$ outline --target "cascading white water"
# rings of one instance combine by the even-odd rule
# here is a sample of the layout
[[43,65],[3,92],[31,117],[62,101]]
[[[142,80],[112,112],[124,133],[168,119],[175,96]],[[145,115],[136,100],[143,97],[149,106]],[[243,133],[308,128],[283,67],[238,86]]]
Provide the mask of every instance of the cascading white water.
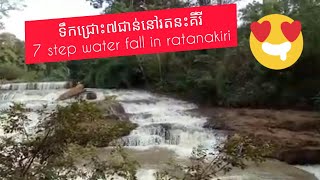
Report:
[[68,82],[63,81],[61,82],[34,82],[20,83],[16,83],[0,84],[0,90],[42,90],[59,89],[63,89],[67,87],[68,86]]
[[[157,95],[143,91],[129,91],[90,89],[99,93],[97,98],[102,99],[101,92],[107,95],[115,95],[124,107],[126,112],[130,114],[130,121],[138,124],[138,128],[132,131],[128,136],[123,138],[124,144],[129,148],[140,151],[155,147],[169,149],[177,153],[180,157],[184,157],[190,155],[192,148],[200,144],[204,145],[208,147],[216,144],[219,140],[218,136],[212,131],[202,128],[203,124],[207,121],[205,117],[194,116],[188,111],[197,107],[193,104]],[[44,103],[54,108],[58,103],[56,100],[59,95],[65,92],[64,86],[66,82],[57,83],[55,82],[51,84],[47,83],[40,83],[36,86],[28,85],[24,83],[15,86],[1,85],[0,89],[9,89],[0,91],[0,109],[8,108],[12,101],[25,103],[27,107],[35,109],[40,108]],[[153,174],[154,169],[140,169],[137,174],[139,180],[154,180]],[[316,166],[308,167],[302,166],[305,170],[315,174],[320,171],[320,167]],[[31,112],[30,117],[35,120],[36,115]],[[14,87],[15,91],[9,88]],[[33,126],[36,121],[32,122]]]
[[192,116],[188,110],[195,109],[195,105],[190,103],[165,97],[156,96],[144,91],[123,91],[115,90],[113,91],[109,90],[105,92],[108,95],[115,95],[120,102],[124,107],[126,112],[130,114],[131,116],[130,120],[139,125],[137,129],[133,130],[129,136],[123,138],[124,143],[127,147],[142,150],[155,147],[166,148],[173,150],[179,155],[183,157],[188,157],[191,153],[194,146],[201,145],[211,148],[217,143],[218,137],[214,132],[203,128],[203,126],[207,119],[204,117],[200,117]]

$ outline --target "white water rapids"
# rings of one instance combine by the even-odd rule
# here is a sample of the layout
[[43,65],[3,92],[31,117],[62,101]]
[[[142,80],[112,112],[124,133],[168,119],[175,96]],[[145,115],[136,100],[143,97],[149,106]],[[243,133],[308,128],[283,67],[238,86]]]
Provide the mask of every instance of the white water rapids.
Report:
[[[204,129],[203,125],[206,121],[206,117],[192,116],[188,110],[197,108],[196,105],[187,102],[153,94],[145,91],[125,90],[114,90],[90,89],[97,93],[99,99],[106,95],[115,95],[123,106],[125,110],[130,116],[130,121],[138,124],[137,128],[131,132],[129,136],[123,138],[124,144],[130,149],[137,151],[144,151],[153,148],[161,148],[171,150],[179,157],[186,157],[190,155],[193,148],[200,144],[211,147],[220,140],[220,136],[216,134],[213,130]],[[67,82],[43,82],[41,83],[21,83],[0,85],[0,109],[8,108],[12,101],[21,102],[30,108],[35,109],[41,108],[43,104],[48,105],[53,108],[57,105],[56,99],[66,91]],[[138,171],[137,175],[139,180],[154,180],[153,174],[155,170],[151,168],[149,169],[143,168]],[[320,179],[320,166],[300,166],[298,167],[316,175]],[[232,179],[242,179],[240,176]],[[35,117],[35,113],[30,115]]]

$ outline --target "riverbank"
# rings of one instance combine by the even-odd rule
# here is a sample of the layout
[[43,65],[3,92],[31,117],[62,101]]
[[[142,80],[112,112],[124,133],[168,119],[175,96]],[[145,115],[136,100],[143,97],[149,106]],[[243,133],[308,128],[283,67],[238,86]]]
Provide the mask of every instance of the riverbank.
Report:
[[198,105],[198,108],[192,111],[196,115],[208,117],[208,121],[204,126],[205,128],[224,131],[227,134],[232,134],[236,133],[253,135],[263,139],[273,141],[277,148],[277,153],[272,154],[269,158],[276,159],[292,165],[307,165],[320,164],[320,111],[313,111],[312,108],[305,108],[292,107],[287,109],[278,107],[270,108],[265,107],[257,108],[248,107],[244,108],[236,108],[228,107],[203,105],[193,101],[186,97],[171,93],[164,93],[157,91],[152,91],[154,92],[177,99],[181,99],[185,101],[194,103]]
[[[195,108],[198,111],[203,110],[203,107],[198,107],[184,101],[161,96],[144,91],[124,90],[87,89],[97,94],[97,100],[104,96],[117,96],[117,100],[124,107],[119,109],[117,105],[113,109],[120,113],[126,112],[130,117],[131,122],[139,125],[134,130],[126,133],[128,135],[124,139],[124,145],[127,146],[131,156],[140,161],[144,169],[155,169],[169,159],[166,157],[175,157],[183,155],[189,155],[192,148],[199,143],[209,145],[219,139],[212,131],[217,132],[217,130],[203,129],[203,125],[207,120],[204,116],[209,115],[204,113],[199,117],[192,116],[188,111]],[[34,86],[27,83],[19,84],[10,87],[18,90],[7,90],[2,99],[6,102],[9,100],[20,100],[33,106],[44,101],[55,104],[58,96],[65,92],[63,83],[58,82],[52,83],[39,83]],[[301,179],[315,180],[309,174],[292,166],[282,163],[278,165],[271,163],[269,167],[278,167],[274,171],[264,168],[255,173],[255,166],[252,166],[252,173],[256,175],[260,173],[259,177],[263,176],[268,179],[270,177],[263,175],[267,172],[286,179],[287,175],[295,178],[299,180],[299,177],[305,177]],[[282,172],[281,166],[286,167],[291,167],[289,171]],[[97,106],[105,110],[105,107],[100,104]],[[233,174],[247,174],[245,170],[243,173],[239,172]],[[214,116],[207,116],[211,119],[214,120]],[[212,108],[220,112],[221,109]],[[142,179],[146,176],[139,175]],[[134,154],[131,150],[136,151]],[[122,118],[127,119],[127,117]]]
[[[205,116],[209,118],[207,123],[203,126],[214,131],[221,130],[228,133],[243,132],[242,128],[248,128],[246,132],[255,132],[255,126],[259,127],[262,131],[260,137],[268,138],[268,140],[279,140],[271,136],[264,136],[264,130],[273,129],[280,129],[279,135],[287,129],[287,131],[296,131],[302,134],[314,133],[312,139],[317,142],[318,133],[316,130],[317,124],[319,124],[319,113],[308,111],[288,110],[246,109],[211,107],[205,107],[202,106],[192,109],[186,111],[197,112],[197,115],[191,117],[196,120],[196,116],[203,117]],[[306,171],[306,172],[294,166],[290,166],[286,162],[279,162],[275,156],[259,167],[255,165],[249,167],[250,170],[240,171],[235,170],[229,175],[250,175],[251,178],[256,179],[270,179],[270,177],[288,179],[316,179],[313,175],[318,169],[313,169]],[[144,166],[143,168],[148,169],[158,167],[160,162],[165,161],[166,157],[169,153],[165,153],[158,148],[154,150],[141,151],[142,149],[132,155]],[[134,95],[136,98],[149,99],[146,101],[133,101],[139,104],[149,104],[141,109],[135,106],[135,113],[142,111],[152,111],[156,108],[160,111],[169,108],[162,106],[166,104],[161,103],[159,104],[153,101],[149,93],[136,91],[139,94],[134,94],[131,90],[131,93],[125,93],[125,99],[130,98],[131,103]],[[304,143],[312,145],[313,142],[309,142],[308,136],[304,139],[299,139],[298,144],[295,144],[295,135],[290,134],[286,138],[281,140],[278,144],[281,144],[287,140],[297,147],[306,147],[302,144]],[[188,123],[185,119],[176,117],[174,120],[182,124],[187,125]],[[161,127],[158,131],[157,128],[150,132],[157,134],[163,131]],[[168,94],[163,96],[156,92],[158,98],[167,98]],[[308,153],[301,153],[300,159],[307,158],[303,155],[311,155]],[[233,123],[237,128],[228,128],[227,124],[232,127]],[[197,134],[192,133],[192,138],[196,138]],[[148,119],[144,119],[142,123],[147,123]],[[291,149],[295,146],[287,147],[281,147]],[[171,110],[174,106],[168,104]],[[182,98],[173,97],[177,100]],[[189,139],[189,143],[194,142]],[[154,108],[153,104],[158,105]],[[269,120],[272,123],[268,125]],[[301,163],[305,165],[310,163]],[[285,122],[288,122],[288,127]],[[311,160],[314,157],[310,156]],[[141,158],[138,157],[140,153]]]
[[[318,180],[313,174],[309,172],[296,167],[292,166],[280,161],[271,159],[267,159],[266,161],[258,165],[252,162],[246,162],[247,167],[246,169],[234,168],[229,172],[227,174],[219,173],[219,179],[232,180],[273,180],[277,179],[282,180]],[[156,180],[151,174],[157,171],[160,171],[167,168],[167,164],[165,164],[171,160],[184,165],[190,163],[186,158],[178,158],[174,152],[165,148],[151,148],[153,149],[144,150],[126,149],[131,158],[139,162],[141,166],[141,170],[145,172],[150,171],[150,175],[144,178],[150,180]],[[108,154],[112,150],[109,148],[103,148],[98,152],[100,158],[106,160],[110,157],[105,155]],[[217,180],[216,178],[211,180]]]
[[274,153],[271,157],[285,162],[289,164],[320,164],[320,113],[310,111],[288,110],[253,109],[243,108],[229,108],[207,107],[202,107],[195,111],[210,118],[205,125],[206,128],[224,130],[230,133],[244,133],[260,137],[260,138],[273,141],[277,147],[277,153]]

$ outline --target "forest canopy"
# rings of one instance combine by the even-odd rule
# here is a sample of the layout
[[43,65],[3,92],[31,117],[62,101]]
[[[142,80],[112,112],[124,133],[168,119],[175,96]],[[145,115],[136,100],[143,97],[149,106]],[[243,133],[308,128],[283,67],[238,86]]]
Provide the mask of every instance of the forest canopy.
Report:
[[[88,86],[106,88],[133,88],[140,87],[167,93],[175,94],[200,103],[214,105],[232,106],[273,107],[312,108],[316,105],[320,90],[318,86],[320,79],[318,75],[320,71],[319,52],[314,50],[320,47],[320,24],[317,17],[320,11],[320,5],[319,0],[309,0],[303,1],[286,0],[282,1],[267,1],[263,4],[255,1],[239,11],[242,24],[238,28],[238,48],[216,49],[147,55],[100,59],[89,61],[72,61],[67,63],[71,79],[83,81]],[[249,45],[250,23],[270,13],[278,13],[286,15],[301,22],[304,41],[304,49],[301,57],[292,67],[279,71],[269,70],[258,63],[251,53]],[[91,0],[92,5],[96,7],[106,7],[102,13],[111,13],[183,7],[214,4],[232,3],[236,1],[207,1],[199,0],[195,2],[174,0],[162,1],[154,1],[150,0],[138,2],[117,0],[113,1],[107,1]]]
[[[319,0],[308,0],[304,1],[294,0],[284,0],[282,1],[267,1],[263,4],[254,1],[239,11],[239,17],[241,24],[238,28],[238,47],[234,48],[214,49],[207,49],[203,50],[122,57],[106,58],[78,61],[70,61],[66,63],[50,63],[25,66],[24,61],[24,42],[9,33],[1,33],[0,38],[0,75],[2,80],[17,81],[36,81],[67,80],[82,81],[87,87],[110,88],[142,88],[176,95],[202,104],[241,107],[254,107],[293,108],[308,109],[318,107],[319,103],[320,90],[318,85],[320,81],[320,64],[319,60],[320,33],[320,25],[318,17],[320,10]],[[292,66],[286,69],[277,71],[267,69],[257,62],[251,53],[249,45],[250,23],[270,13],[278,13],[286,15],[301,22],[304,41],[304,48],[300,59]],[[220,0],[214,1],[202,0],[192,1],[170,0],[146,0],[142,1],[106,0],[88,0],[96,8],[100,8],[103,14],[150,10],[215,4],[233,3],[242,0]],[[0,2],[8,2],[3,0]]]

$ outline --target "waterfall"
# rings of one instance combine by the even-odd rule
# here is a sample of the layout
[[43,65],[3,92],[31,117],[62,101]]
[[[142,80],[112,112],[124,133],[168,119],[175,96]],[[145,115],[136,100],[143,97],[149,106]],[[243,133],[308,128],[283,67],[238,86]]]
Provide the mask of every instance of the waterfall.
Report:
[[[129,115],[129,120],[139,125],[127,136],[119,140],[124,145],[129,149],[140,152],[149,151],[152,156],[157,156],[157,154],[153,154],[152,148],[164,149],[172,151],[180,158],[184,158],[190,155],[193,147],[200,145],[210,148],[220,142],[224,137],[212,130],[204,129],[203,126],[207,119],[207,117],[193,115],[190,111],[198,107],[194,104],[143,91],[117,90],[89,89],[96,92],[99,99],[103,99],[104,95],[114,95],[118,101],[122,104],[125,110]],[[63,103],[67,104],[67,102],[56,102],[58,96],[66,91],[67,82],[39,82],[37,83],[22,83],[4,84],[0,85],[0,109],[8,108],[12,101],[17,102],[24,102],[26,106],[35,110],[42,107],[45,104],[52,108],[59,104]],[[154,180],[153,173],[157,170],[147,167],[143,167],[137,171],[138,180]],[[314,174],[319,178],[320,166],[300,166],[298,167]],[[28,116],[33,119],[36,119],[37,115],[31,112]],[[237,175],[236,177],[229,177],[231,179],[248,179]],[[35,125],[37,122],[36,120],[31,123],[31,126]],[[227,177],[220,179],[228,179]]]
[[180,157],[186,157],[190,155],[192,151],[192,149],[198,145],[202,145],[208,148],[211,148],[218,143],[219,137],[213,131],[202,128],[206,121],[206,117],[200,117],[192,116],[188,110],[195,109],[197,106],[193,104],[178,100],[171,99],[171,98],[154,95],[145,91],[133,91],[107,90],[105,95],[115,95],[124,108],[126,112],[131,115],[130,120],[133,122],[139,124],[137,128],[131,132],[129,136],[122,138],[123,144],[129,148],[144,150],[156,147],[161,148],[166,148],[175,151]]
[[10,106],[12,101],[17,102],[23,103],[29,108],[35,109],[40,108],[45,104],[54,105],[54,101],[59,97],[59,95],[63,93],[69,85],[69,83],[65,81],[60,82],[32,82],[18,83],[14,83],[0,84],[0,110],[4,110]]
[[42,90],[59,89],[63,89],[68,87],[68,82],[64,82],[65,81],[61,82],[32,82],[20,83],[16,83],[0,84],[0,90]]

